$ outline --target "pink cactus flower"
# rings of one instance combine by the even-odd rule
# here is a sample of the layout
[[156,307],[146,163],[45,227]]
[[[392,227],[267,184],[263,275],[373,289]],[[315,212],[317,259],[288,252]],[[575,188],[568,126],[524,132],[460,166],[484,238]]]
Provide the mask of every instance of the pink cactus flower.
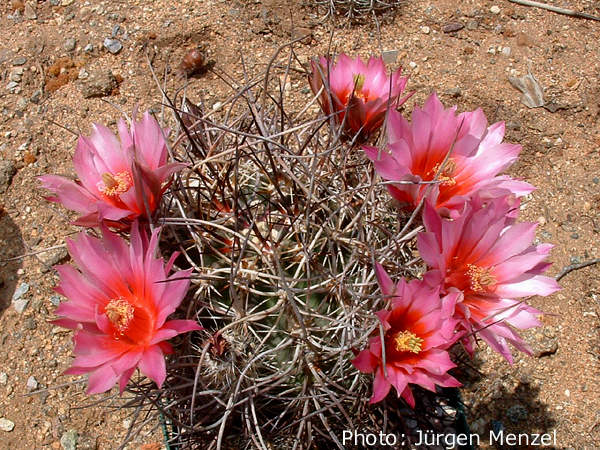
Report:
[[400,98],[405,88],[408,77],[400,78],[401,68],[388,77],[384,59],[371,57],[366,65],[359,56],[353,60],[342,52],[335,65],[330,58],[320,57],[319,61],[311,60],[312,73],[309,79],[311,87],[316,96],[320,91],[319,101],[322,109],[326,115],[336,113],[334,119],[338,125],[343,123],[343,130],[349,138],[357,137],[358,142],[363,142],[383,124],[387,111],[399,107],[413,94]]
[[[442,294],[458,291],[462,292],[463,298],[457,303],[455,317],[460,321],[458,326],[468,333],[476,333],[496,351],[512,363],[512,357],[508,342],[519,350],[531,355],[531,349],[512,328],[525,329],[541,325],[536,316],[543,313],[518,299],[534,295],[546,296],[561,289],[554,279],[543,275],[550,265],[544,262],[553,246],[548,244],[531,245],[535,235],[536,223],[525,222],[515,223],[514,211],[518,209],[518,201],[511,195],[494,199],[485,205],[483,199],[476,195],[467,205],[464,212],[454,220],[442,219],[431,205],[426,205],[424,216],[425,232],[418,235],[418,250],[429,268],[423,279],[431,286],[442,286]],[[472,355],[474,339],[472,334],[462,341]]]
[[[414,107],[411,124],[396,111],[390,111],[387,126],[389,144],[385,149],[363,146],[364,151],[373,162],[377,171],[385,180],[404,182],[387,185],[391,195],[401,203],[404,209],[414,210],[424,197],[443,215],[451,215],[462,208],[465,202],[476,192],[484,192],[491,198],[512,193],[521,196],[532,192],[535,188],[526,182],[515,180],[508,176],[496,176],[517,160],[521,149],[521,145],[502,143],[505,131],[504,122],[496,123],[488,127],[486,117],[481,109],[456,115],[456,107],[445,109],[434,92],[428,99],[422,108]],[[431,183],[438,173],[437,183]]]
[[57,175],[46,175],[39,177],[43,187],[58,195],[47,198],[81,214],[74,224],[91,227],[104,223],[120,229],[127,229],[136,218],[148,219],[157,209],[162,195],[168,186],[170,176],[183,168],[186,164],[176,163],[167,164],[167,149],[165,140],[168,130],[163,130],[154,118],[147,111],[140,122],[133,121],[129,132],[124,118],[118,124],[120,143],[110,129],[100,124],[94,124],[91,137],[80,136],[73,158],[73,162],[79,181],[73,181]]
[[59,305],[55,312],[60,318],[53,321],[56,325],[75,330],[74,341],[75,358],[71,367],[64,373],[76,375],[90,373],[87,394],[101,393],[110,389],[118,381],[121,394],[136,368],[160,387],[166,378],[165,354],[173,351],[167,340],[184,332],[202,329],[195,320],[166,320],[180,304],[188,289],[190,271],[180,271],[168,276],[176,255],[165,265],[163,259],[157,257],[159,229],[156,229],[149,240],[145,232],[134,222],[131,228],[131,245],[101,225],[102,240],[81,232],[75,241],[68,239],[67,244],[70,255],[79,268],[68,265],[56,266],[61,282],[55,290],[70,300]]
[[[414,280],[408,283],[402,278],[396,287],[381,265],[376,264],[376,273],[383,295],[391,297],[391,309],[379,311],[377,315],[381,321],[385,333],[383,346],[379,332],[369,340],[369,349],[362,350],[352,362],[360,372],[375,373],[373,393],[370,403],[375,403],[386,397],[393,384],[399,397],[401,396],[414,408],[415,401],[408,383],[416,384],[435,392],[435,386],[450,387],[460,386],[459,382],[446,372],[455,366],[450,359],[447,349],[460,337],[454,332],[458,320],[452,318],[456,302],[461,294],[455,292],[440,299],[439,288],[432,288],[419,280]],[[385,347],[385,361],[383,357]]]

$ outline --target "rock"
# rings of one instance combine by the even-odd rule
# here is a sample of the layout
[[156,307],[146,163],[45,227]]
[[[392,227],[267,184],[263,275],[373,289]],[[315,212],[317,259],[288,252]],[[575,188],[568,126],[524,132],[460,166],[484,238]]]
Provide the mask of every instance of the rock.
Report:
[[48,272],[52,267],[62,261],[67,259],[69,255],[65,248],[61,248],[54,251],[48,256],[42,260],[43,266],[40,271],[44,273]]
[[445,90],[443,94],[448,95],[455,98],[462,96],[462,91],[460,88],[456,87],[457,88],[453,88]]
[[25,6],[23,15],[28,19],[33,20],[37,19],[37,14],[34,8],[31,3],[27,3]]
[[103,46],[112,54],[117,54],[122,50],[123,46],[120,41],[116,39],[106,38],[103,43]]
[[476,20],[472,19],[468,21],[466,25],[466,29],[472,31],[477,29],[479,25],[479,22]]
[[26,308],[28,306],[29,300],[25,299],[20,299],[13,302],[13,307],[17,313],[21,314]]
[[64,50],[68,52],[74,51],[76,48],[76,39],[72,38],[68,38],[63,45]]
[[13,60],[13,66],[20,66],[24,65],[27,61],[27,58],[23,57],[20,57]]
[[522,421],[527,420],[529,416],[527,409],[523,405],[517,404],[512,406],[506,410],[506,415],[512,422],[516,423]]
[[6,432],[10,432],[14,429],[15,425],[14,422],[11,421],[5,418],[0,418],[0,430],[2,430]]
[[6,89],[11,93],[15,93],[17,94],[21,92],[21,87],[20,87],[18,82],[12,81],[6,85]]
[[106,71],[98,71],[90,73],[88,80],[81,85],[81,92],[84,98],[88,98],[103,97],[111,95],[112,91],[118,87],[117,80],[110,70]]
[[449,33],[456,32],[464,28],[464,24],[463,24],[459,22],[454,22],[446,24],[442,27],[442,31],[445,33]]
[[77,444],[79,436],[77,430],[68,430],[60,439],[60,443],[63,450],[77,450]]
[[18,83],[22,81],[22,77],[24,73],[24,69],[21,67],[16,67],[11,71],[10,76],[10,80]]
[[14,176],[16,173],[16,167],[13,161],[9,160],[2,160],[0,163],[0,194],[4,193],[10,185]]
[[12,298],[13,302],[21,298],[22,296],[23,295],[29,291],[29,285],[26,283],[22,283],[15,291]]
[[92,53],[94,50],[94,46],[92,44],[88,44],[84,47],[84,51],[88,53]]
[[470,431],[479,435],[483,435],[485,431],[486,420],[483,418],[477,418],[470,426]]
[[27,381],[27,383],[26,385],[29,392],[36,390],[38,387],[38,383],[35,377],[34,376],[30,376]]
[[553,355],[557,352],[559,345],[558,337],[552,328],[553,327],[546,327],[543,332],[537,331],[537,330],[530,335],[527,340],[533,349],[533,356],[539,358]]
[[382,51],[382,57],[386,65],[395,63],[397,61],[399,53],[399,50],[388,50],[386,51]]
[[497,5],[493,5],[490,9],[490,11],[491,13],[496,15],[500,14],[501,10],[500,9]]
[[5,385],[7,384],[8,380],[8,376],[6,372],[0,372],[0,384]]
[[[34,317],[30,317],[26,318],[23,324],[24,328],[31,331],[36,329],[37,327]],[[34,305],[34,310],[36,309]]]
[[42,95],[43,94],[41,89],[37,89],[32,95],[29,100],[31,103],[38,104],[41,99]]
[[299,27],[300,28],[296,28],[292,31],[291,36],[292,40],[294,40],[300,38],[304,36],[304,38],[300,40],[300,42],[306,45],[310,44],[312,40],[312,32],[311,30],[307,28],[303,28]]

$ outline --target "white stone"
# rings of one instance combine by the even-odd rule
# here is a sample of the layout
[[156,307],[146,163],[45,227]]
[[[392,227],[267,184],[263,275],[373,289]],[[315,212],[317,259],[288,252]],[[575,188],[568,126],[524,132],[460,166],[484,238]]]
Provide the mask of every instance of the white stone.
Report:
[[6,432],[10,432],[14,429],[15,423],[5,418],[0,418],[0,429]]
[[38,383],[35,377],[34,376],[30,376],[27,381],[27,388],[29,391],[33,391],[37,389],[38,387]]
[[490,12],[495,15],[500,14],[500,9],[497,5],[493,5],[490,9]]

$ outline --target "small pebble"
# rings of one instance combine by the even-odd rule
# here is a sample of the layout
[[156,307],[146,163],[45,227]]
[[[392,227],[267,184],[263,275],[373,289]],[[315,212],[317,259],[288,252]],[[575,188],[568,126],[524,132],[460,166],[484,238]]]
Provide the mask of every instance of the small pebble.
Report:
[[3,372],[0,372],[0,384],[5,385],[6,385],[8,380],[8,376],[7,373]]
[[19,299],[26,293],[29,291],[29,285],[26,283],[22,283],[15,291],[12,298],[13,302]]
[[88,53],[89,53],[93,52],[94,48],[95,47],[91,44],[87,44],[84,48],[84,51]]
[[506,412],[507,417],[514,423],[522,421],[527,420],[529,416],[527,409],[523,405],[517,404],[510,407]]
[[564,392],[564,393],[566,397],[570,397],[570,390],[568,389],[567,388]]
[[113,54],[117,54],[122,50],[123,46],[120,42],[119,40],[114,39],[106,38],[103,43],[103,45],[109,52]]
[[430,28],[427,26],[423,26],[421,29],[422,33],[425,34],[429,34],[430,32]]
[[447,95],[457,98],[461,96],[462,96],[462,90],[459,88],[458,87],[454,88],[448,89],[444,91],[444,94]]
[[493,5],[490,9],[490,11],[491,13],[496,15],[500,14],[500,9],[497,5]]
[[2,430],[6,432],[10,432],[14,429],[15,425],[14,422],[11,421],[5,418],[0,418],[0,430]]
[[388,50],[382,52],[382,55],[384,62],[386,65],[395,63],[398,57],[399,51],[400,50]]
[[16,58],[13,62],[13,66],[20,66],[24,65],[27,61],[27,58],[23,57],[18,57],[20,58]]
[[512,51],[510,47],[503,47],[502,50],[502,54],[505,56],[510,56],[511,52]]
[[21,312],[22,314],[28,305],[29,301],[30,300],[25,299],[20,299],[13,302],[13,307],[17,313],[21,314]]
[[34,376],[30,376],[27,381],[27,383],[26,385],[29,392],[36,390],[38,387],[38,383],[35,377]]
[[31,103],[38,104],[43,94],[41,89],[37,89],[32,95],[29,100],[30,100]]
[[455,22],[444,25],[441,30],[445,33],[449,33],[456,32],[464,28],[464,24],[460,22]]
[[24,15],[27,19],[33,20],[37,19],[37,14],[33,6],[29,3],[25,4]]
[[20,93],[21,89],[19,86],[19,83],[14,81],[10,81],[6,86],[6,89],[11,93]]
[[79,436],[77,430],[70,430],[61,436],[60,440],[60,444],[63,450],[77,450],[77,443]]
[[467,22],[466,27],[467,30],[475,30],[478,28],[479,24],[480,23],[476,20],[472,19]]
[[73,51],[75,50],[76,46],[76,39],[72,38],[70,38],[66,40],[66,41],[63,45],[64,50],[68,52]]

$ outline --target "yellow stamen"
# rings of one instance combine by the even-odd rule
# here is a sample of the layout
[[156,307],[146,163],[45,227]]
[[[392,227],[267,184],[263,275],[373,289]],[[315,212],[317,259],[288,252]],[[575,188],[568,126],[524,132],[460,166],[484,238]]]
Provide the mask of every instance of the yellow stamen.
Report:
[[114,176],[109,173],[104,173],[102,176],[102,182],[98,183],[98,189],[104,194],[108,196],[114,196],[123,194],[129,190],[133,186],[133,182],[130,173],[127,171],[118,173]]
[[[443,167],[441,172],[438,177],[438,181],[440,181],[442,185],[451,186],[455,185],[456,181],[453,177],[457,169],[457,165],[453,158],[448,158]],[[434,176],[439,170],[442,164],[437,164],[429,173],[430,176]]]
[[109,321],[114,325],[116,329],[122,332],[126,330],[134,316],[134,307],[123,298],[119,297],[120,298],[112,299],[105,308],[105,313]]
[[471,289],[475,292],[485,292],[489,286],[491,286],[497,283],[497,279],[490,274],[490,269],[476,266],[477,265],[467,264],[468,269],[466,273],[470,279],[470,283]]
[[423,340],[415,335],[415,334],[407,331],[403,331],[395,336],[394,340],[395,346],[397,351],[409,351],[414,353],[418,353],[421,351]]
[[364,86],[365,80],[365,75],[363,74],[357,74],[353,76],[354,82],[354,89],[356,94],[359,94],[362,90]]

